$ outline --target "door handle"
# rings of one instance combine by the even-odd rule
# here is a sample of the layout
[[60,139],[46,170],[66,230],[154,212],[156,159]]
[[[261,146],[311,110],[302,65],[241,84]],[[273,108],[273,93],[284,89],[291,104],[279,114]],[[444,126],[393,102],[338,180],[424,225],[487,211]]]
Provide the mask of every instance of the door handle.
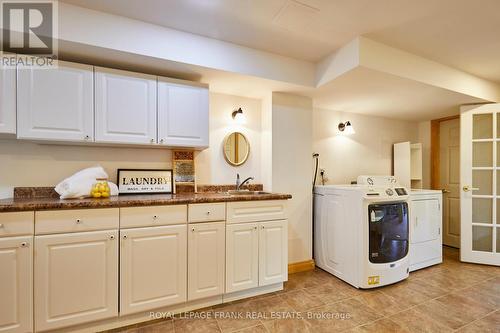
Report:
[[466,186],[462,186],[464,187],[462,188],[464,192],[474,191],[478,191],[480,190],[479,188],[475,188],[468,185],[464,185]]
[[442,193],[445,194],[450,193],[452,192],[446,189],[442,189]]

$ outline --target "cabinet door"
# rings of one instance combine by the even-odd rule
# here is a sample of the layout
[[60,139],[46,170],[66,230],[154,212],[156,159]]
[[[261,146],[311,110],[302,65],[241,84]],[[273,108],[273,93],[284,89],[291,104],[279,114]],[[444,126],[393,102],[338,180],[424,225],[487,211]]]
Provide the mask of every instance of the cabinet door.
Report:
[[34,285],[35,295],[35,331],[49,330],[118,316],[118,231],[99,231],[92,232],[39,236],[35,237],[35,281]]
[[258,286],[259,274],[259,238],[258,223],[245,223],[239,224],[227,225],[226,230],[226,293],[238,291],[256,287]]
[[33,303],[32,270],[32,243],[33,237],[13,237],[9,238],[0,239],[0,332],[32,332]]
[[216,223],[207,223],[193,224],[189,225],[188,236],[188,300],[194,300],[223,294],[224,290],[225,231],[225,222],[218,222]]
[[286,281],[288,276],[288,246],[287,220],[277,220],[279,221],[264,222],[260,223],[259,230],[259,286],[263,286]]
[[155,227],[132,229],[125,229],[120,231],[121,240],[120,261],[120,315],[124,315],[179,303],[186,301],[187,273],[187,244],[186,225]]
[[412,201],[412,229],[410,233],[412,243],[418,243],[438,239],[441,219],[441,213],[438,199],[428,199],[426,200],[416,200]]
[[59,140],[80,142],[93,141],[94,124],[93,99],[93,66],[59,61],[56,69],[18,68],[17,107],[18,125],[17,137],[22,139]]
[[159,143],[170,146],[195,147],[208,147],[209,143],[209,116],[208,89],[204,87],[197,87],[165,82],[159,77],[158,88],[158,123]]
[[[0,133],[16,134],[16,77],[15,68],[9,68],[0,65]],[[9,56],[0,52],[0,56]],[[15,58],[15,55],[10,55]]]
[[156,105],[156,91],[157,85],[155,76],[96,67],[95,76],[96,142],[113,143],[148,144],[156,144],[157,140]]

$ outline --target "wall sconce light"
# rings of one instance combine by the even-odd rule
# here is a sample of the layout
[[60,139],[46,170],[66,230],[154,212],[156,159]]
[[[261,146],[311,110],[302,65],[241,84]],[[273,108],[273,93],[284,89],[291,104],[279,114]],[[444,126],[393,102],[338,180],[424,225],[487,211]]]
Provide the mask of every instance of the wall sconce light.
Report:
[[355,134],[355,131],[350,121],[346,121],[345,123],[339,123],[338,128],[338,130],[342,133],[340,134],[349,135]]
[[246,117],[243,113],[243,111],[241,108],[241,107],[236,110],[232,112],[232,117],[237,124],[245,124],[246,122]]

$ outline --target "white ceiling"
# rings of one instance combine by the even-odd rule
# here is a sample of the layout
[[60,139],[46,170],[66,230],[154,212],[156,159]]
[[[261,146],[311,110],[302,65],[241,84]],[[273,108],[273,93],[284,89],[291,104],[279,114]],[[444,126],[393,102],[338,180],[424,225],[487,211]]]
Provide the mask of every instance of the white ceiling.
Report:
[[441,118],[458,114],[459,110],[457,106],[462,104],[477,103],[484,103],[484,100],[400,77],[362,67],[357,67],[316,90],[309,95],[314,98],[314,107],[331,110],[347,110],[354,113],[375,115],[390,118],[417,121]]
[[457,68],[487,79],[500,82],[500,43],[498,39],[500,32],[500,0],[494,0],[350,0],[144,0],[61,0],[65,2],[84,7],[127,17],[246,46],[296,58],[316,62],[359,35],[365,35],[373,39]]

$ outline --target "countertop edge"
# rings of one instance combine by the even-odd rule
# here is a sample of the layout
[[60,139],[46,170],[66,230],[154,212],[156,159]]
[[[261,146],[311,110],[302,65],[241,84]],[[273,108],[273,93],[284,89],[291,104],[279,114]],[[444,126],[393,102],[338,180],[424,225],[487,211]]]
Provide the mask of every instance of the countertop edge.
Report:
[[105,199],[74,199],[66,200],[54,199],[51,203],[51,199],[39,200],[21,200],[3,204],[0,202],[0,213],[9,212],[55,210],[86,209],[113,208],[133,207],[154,206],[160,206],[205,203],[234,202],[258,201],[267,200],[287,200],[292,198],[291,194],[270,193],[272,194],[231,196],[220,194],[220,196],[199,194],[194,197],[164,198],[155,198],[153,194],[151,198],[131,199],[127,200],[127,196],[121,196],[117,198]]

